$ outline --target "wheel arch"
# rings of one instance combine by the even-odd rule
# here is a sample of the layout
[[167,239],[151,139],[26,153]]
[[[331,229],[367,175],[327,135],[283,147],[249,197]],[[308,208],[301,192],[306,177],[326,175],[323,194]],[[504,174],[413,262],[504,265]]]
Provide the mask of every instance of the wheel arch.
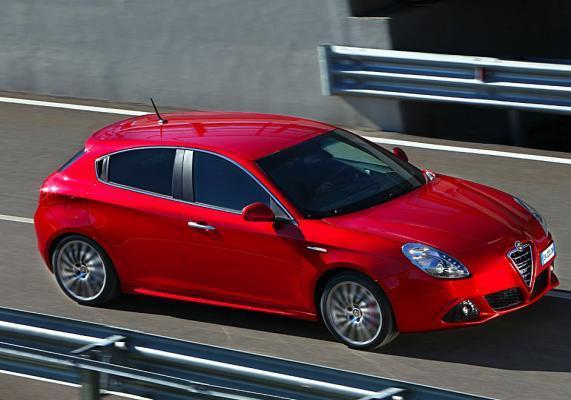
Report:
[[391,300],[382,284],[377,280],[357,266],[352,264],[344,264],[342,265],[338,265],[324,271],[316,280],[313,290],[313,301],[315,309],[317,315],[321,315],[320,304],[321,296],[326,285],[329,280],[342,273],[347,272],[355,273],[370,281],[379,287],[380,290],[388,302],[390,309],[392,313],[394,322],[396,327],[396,314]]
[[86,232],[75,229],[76,230],[67,230],[59,232],[52,237],[47,245],[46,252],[46,261],[49,269],[53,274],[53,256],[55,251],[57,247],[62,241],[68,237],[73,236],[80,236],[94,242],[104,251],[106,255],[111,261],[117,273],[116,263],[114,258],[110,253],[105,243],[104,243]]
[[[121,279],[117,273],[114,263],[106,249],[96,239],[89,235],[75,231],[66,231],[54,237],[49,244],[49,255],[52,273],[54,273],[57,282],[60,287],[68,297],[81,304],[85,304],[96,305],[103,304],[113,299],[122,293]],[[105,270],[107,279],[101,282],[101,286],[96,293],[87,298],[77,297],[83,294],[73,293],[63,282],[61,276],[61,270],[54,268],[54,261],[58,256],[58,247],[60,247],[60,251],[69,243],[78,242],[76,241],[87,243],[98,255],[102,261],[101,267]]]
[[319,313],[321,295],[328,281],[339,274],[345,272],[350,272],[358,274],[371,281],[378,285],[384,293],[384,289],[379,285],[377,281],[368,274],[362,271],[362,269],[357,266],[349,264],[344,264],[342,265],[337,265],[323,271],[316,280],[313,286],[313,301],[317,312]]
[[49,239],[46,244],[44,251],[44,258],[46,263],[49,270],[53,273],[53,255],[56,248],[59,243],[67,237],[75,235],[81,236],[95,241],[99,244],[96,240],[89,235],[76,229],[77,230],[64,230],[54,233]]
[[65,233],[61,233],[52,239],[47,248],[47,255],[46,259],[48,266],[48,267],[52,273],[54,272],[53,259],[53,257],[55,250],[59,244],[60,243],[67,237],[72,236],[77,234],[70,232],[63,232]]

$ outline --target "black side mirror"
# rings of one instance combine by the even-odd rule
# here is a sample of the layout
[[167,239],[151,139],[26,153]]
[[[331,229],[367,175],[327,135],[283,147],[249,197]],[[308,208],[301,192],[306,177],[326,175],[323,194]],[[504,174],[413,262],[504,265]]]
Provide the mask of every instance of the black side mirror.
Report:
[[398,147],[394,147],[393,150],[393,154],[398,158],[404,161],[407,161],[408,163],[408,157],[404,150],[402,148]]

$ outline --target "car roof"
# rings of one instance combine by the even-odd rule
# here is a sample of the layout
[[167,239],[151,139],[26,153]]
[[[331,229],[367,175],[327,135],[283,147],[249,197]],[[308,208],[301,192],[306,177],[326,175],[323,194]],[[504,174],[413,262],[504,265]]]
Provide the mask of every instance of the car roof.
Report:
[[232,153],[254,160],[287,148],[321,134],[333,130],[334,126],[297,117],[268,114],[236,112],[186,112],[182,113],[169,113],[161,116],[169,122],[160,124],[155,113],[132,118],[112,124],[93,134],[86,142],[86,147],[101,146],[119,149],[142,146],[169,146],[192,147],[224,153]]

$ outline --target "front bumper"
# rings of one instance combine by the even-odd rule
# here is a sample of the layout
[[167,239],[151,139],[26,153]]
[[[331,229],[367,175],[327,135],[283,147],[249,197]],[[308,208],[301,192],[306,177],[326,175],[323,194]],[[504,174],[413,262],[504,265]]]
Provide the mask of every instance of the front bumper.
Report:
[[555,273],[551,268],[547,268],[536,278],[536,282],[541,281],[540,285],[536,284],[531,292],[525,292],[518,288],[510,288],[483,296],[475,298],[469,299],[478,308],[479,312],[478,316],[464,320],[460,319],[453,321],[449,318],[450,312],[446,314],[439,329],[442,329],[481,324],[489,320],[517,310],[533,304],[545,295],[550,290],[558,286],[559,281]]
[[[560,284],[555,272],[555,257],[540,267],[539,251],[534,251],[534,260],[536,267],[533,284],[531,288],[526,285],[517,271],[509,265],[503,257],[495,256],[480,260],[488,265],[468,279],[446,281],[435,279],[428,280],[414,272],[406,278],[407,294],[396,296],[397,301],[392,303],[400,332],[416,332],[456,328],[482,324],[490,320],[531,305],[540,299],[548,292]],[[471,315],[463,319],[458,317],[457,309],[468,302],[475,306],[478,311],[477,315]],[[551,240],[533,245],[537,249],[543,249]],[[504,254],[503,250],[499,252],[492,251],[487,254]],[[401,282],[400,287],[404,287],[406,282]]]

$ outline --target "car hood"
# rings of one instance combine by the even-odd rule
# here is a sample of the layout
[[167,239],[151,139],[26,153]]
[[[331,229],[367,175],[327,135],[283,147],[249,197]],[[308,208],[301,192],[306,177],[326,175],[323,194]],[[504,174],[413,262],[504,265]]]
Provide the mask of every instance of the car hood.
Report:
[[355,230],[396,240],[402,242],[421,242],[454,253],[470,249],[508,238],[521,238],[526,236],[526,230],[530,228],[530,214],[517,205],[511,196],[497,190],[471,182],[440,175],[432,181],[411,192],[387,202],[367,209],[345,215],[325,219],[324,221],[335,226]]

